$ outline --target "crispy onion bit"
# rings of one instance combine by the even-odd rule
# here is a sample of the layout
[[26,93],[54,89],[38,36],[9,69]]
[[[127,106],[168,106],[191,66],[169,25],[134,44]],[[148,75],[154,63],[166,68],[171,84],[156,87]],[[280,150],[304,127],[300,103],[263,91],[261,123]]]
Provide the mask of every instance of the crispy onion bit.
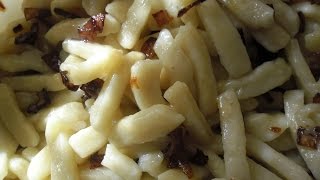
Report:
[[71,83],[70,82],[67,76],[68,71],[67,73],[67,71],[60,71],[60,73],[62,80],[63,83],[67,88],[68,89],[72,91],[77,91],[79,87],[80,86],[75,85]]
[[42,59],[53,71],[58,72],[60,71],[61,59],[60,61],[59,53],[57,51],[53,51],[53,52],[46,54],[41,57]]
[[22,31],[23,30],[23,26],[20,24],[19,24],[13,28],[13,31],[14,33],[18,33]]
[[105,82],[101,79],[97,78],[97,79],[91,81],[87,83],[80,86],[80,89],[84,91],[85,95],[84,94],[83,99],[84,101],[90,98],[97,98],[98,95],[104,83]]
[[187,6],[180,10],[179,9],[178,16],[179,17],[181,17],[186,13],[192,8],[195,6],[199,5],[200,4],[206,0],[198,0],[196,1],[195,1]]
[[317,93],[313,98],[313,103],[315,103],[319,104],[320,102],[320,93]]
[[20,35],[15,38],[15,43],[16,45],[21,44],[27,44],[34,45],[38,37],[39,28],[39,24],[37,23],[33,23],[29,32],[24,33]]
[[100,167],[102,167],[102,164],[101,163],[104,157],[104,154],[100,154],[96,153],[90,156],[90,169],[94,169]]
[[0,1],[0,11],[4,11],[6,9],[3,3]]
[[43,108],[48,106],[51,102],[51,100],[49,95],[46,89],[43,89],[43,90],[37,93],[38,99],[38,101],[36,103],[32,104],[27,108],[27,112],[33,114],[38,112],[39,111]]
[[74,18],[79,18],[81,17],[77,15],[69,12],[65,10],[58,8],[54,8],[54,13],[65,18],[73,19]]
[[95,39],[98,33],[100,33],[103,31],[104,25],[105,15],[101,13],[100,13],[96,15],[91,17],[83,26],[78,28],[78,32],[80,37],[84,40],[88,40],[91,41]]
[[155,43],[157,39],[158,38],[153,37],[149,37],[144,43],[141,48],[141,52],[143,52],[146,56],[147,58],[152,59],[156,59],[158,58],[153,48]]
[[185,174],[189,177],[187,178],[192,178],[193,174],[191,166],[188,161],[188,156],[189,154],[185,148],[183,138],[186,133],[186,131],[183,126],[179,127],[169,134],[170,139],[170,143],[168,145],[163,151],[164,155],[164,157],[168,162],[167,167],[170,168],[181,168],[184,174]]
[[24,10],[24,14],[25,18],[27,21],[33,19],[43,19],[51,16],[51,14],[50,10],[46,9],[34,8],[25,8]]
[[159,26],[161,27],[170,23],[173,19],[173,17],[172,17],[168,14],[167,10],[161,10],[153,14],[152,15],[158,25]]
[[319,144],[320,140],[320,126],[316,126],[316,127],[310,129],[302,128],[304,127],[299,127],[297,130],[297,144],[301,146],[307,147],[313,149],[317,149],[317,145]]

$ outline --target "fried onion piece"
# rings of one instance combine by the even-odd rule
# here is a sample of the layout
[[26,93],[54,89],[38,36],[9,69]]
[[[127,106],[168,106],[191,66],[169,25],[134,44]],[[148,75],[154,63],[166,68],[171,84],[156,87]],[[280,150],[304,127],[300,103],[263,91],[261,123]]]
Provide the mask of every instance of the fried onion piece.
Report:
[[100,13],[96,15],[91,17],[83,26],[78,28],[78,32],[81,39],[86,40],[93,41],[97,36],[97,34],[102,32],[104,27],[105,14]]
[[91,81],[87,83],[80,86],[80,89],[84,91],[85,95],[84,94],[83,99],[84,101],[90,98],[97,98],[98,95],[104,83],[105,82],[101,79],[97,78],[97,79]]
[[59,53],[56,51],[52,51],[54,52],[51,52],[47,54],[46,54],[41,57],[42,59],[53,71],[58,72],[60,71],[61,59],[60,61]]
[[62,80],[63,83],[67,88],[68,89],[72,91],[77,91],[79,87],[79,86],[72,84],[69,80],[67,76],[67,73],[69,72],[65,71],[60,71],[60,73]]
[[303,127],[299,127],[297,131],[297,144],[301,146],[307,147],[313,149],[317,149],[317,147],[320,142],[320,126],[316,126],[316,127],[309,129]]
[[183,173],[187,175],[189,177],[187,178],[192,178],[193,174],[191,166],[188,161],[188,154],[189,154],[185,149],[183,138],[186,133],[186,131],[183,126],[179,127],[169,134],[170,140],[171,140],[167,147],[163,150],[164,156],[164,157],[168,162],[167,167],[170,168],[178,168],[182,169]]
[[94,169],[100,167],[102,167],[102,164],[101,163],[104,157],[104,154],[100,154],[96,153],[90,156],[90,169]]
[[141,52],[145,54],[147,58],[152,59],[156,59],[158,58],[153,48],[155,43],[157,39],[158,38],[153,37],[149,37],[144,43],[141,48]]
[[51,102],[51,100],[47,90],[45,89],[43,89],[43,90],[37,93],[38,99],[38,101],[36,103],[32,104],[27,108],[27,112],[32,114],[36,113],[42,109],[43,108],[47,107]]
[[179,17],[181,17],[186,13],[192,8],[195,6],[199,5],[200,4],[206,0],[197,0],[187,6],[180,10],[179,9],[178,16]]
[[173,19],[173,17],[172,17],[168,14],[167,10],[161,10],[153,14],[152,15],[158,25],[158,26],[162,27],[170,23]]
[[21,34],[15,38],[15,42],[14,42],[16,45],[21,44],[26,44],[35,45],[36,41],[38,38],[39,28],[39,24],[37,23],[33,23],[29,32],[26,32]]

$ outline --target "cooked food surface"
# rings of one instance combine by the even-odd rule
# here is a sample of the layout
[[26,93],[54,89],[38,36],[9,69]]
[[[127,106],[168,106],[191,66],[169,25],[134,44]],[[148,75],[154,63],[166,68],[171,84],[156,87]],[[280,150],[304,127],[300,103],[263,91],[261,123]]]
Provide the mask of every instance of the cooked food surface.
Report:
[[320,1],[316,0],[45,0],[0,0],[0,179],[43,180],[201,180],[217,179],[236,180],[283,180],[320,179]]

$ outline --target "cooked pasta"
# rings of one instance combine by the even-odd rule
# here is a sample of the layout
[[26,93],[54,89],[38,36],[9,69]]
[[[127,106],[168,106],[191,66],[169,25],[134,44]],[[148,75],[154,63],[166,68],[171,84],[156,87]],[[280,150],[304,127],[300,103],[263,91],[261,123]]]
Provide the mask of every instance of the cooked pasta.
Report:
[[320,179],[320,5],[318,0],[23,0],[0,0],[0,180],[18,179],[25,180],[222,180],[281,180]]

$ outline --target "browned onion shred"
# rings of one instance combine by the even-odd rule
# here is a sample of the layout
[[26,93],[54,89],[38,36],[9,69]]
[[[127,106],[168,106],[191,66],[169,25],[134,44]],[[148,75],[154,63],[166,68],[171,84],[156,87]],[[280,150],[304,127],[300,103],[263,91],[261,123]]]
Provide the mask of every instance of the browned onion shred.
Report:
[[56,51],[52,51],[54,52],[51,52],[47,54],[46,54],[41,57],[42,59],[53,71],[58,72],[60,71],[61,59],[60,61],[59,53]]
[[320,126],[317,126],[313,128],[309,128],[299,127],[297,130],[297,144],[301,146],[307,147],[313,149],[317,149],[317,147],[320,142]]
[[96,15],[91,17],[83,26],[78,28],[78,32],[81,39],[86,40],[93,41],[97,36],[97,34],[102,32],[104,27],[105,14],[100,13]]
[[77,91],[79,87],[78,85],[75,85],[71,83],[70,82],[67,76],[67,73],[69,72],[65,71],[60,71],[60,73],[62,80],[63,83],[67,88],[68,89],[72,91]]
[[161,10],[153,14],[152,15],[158,25],[159,26],[161,27],[170,23],[173,19],[173,17],[172,17],[168,14],[167,10]]
[[39,28],[39,24],[37,23],[33,23],[29,32],[26,32],[19,35],[15,38],[15,42],[13,43],[18,44],[26,44],[35,45],[36,41],[38,38]]
[[45,89],[41,89],[43,90],[37,93],[38,99],[38,101],[36,103],[32,104],[29,106],[28,105],[27,111],[28,113],[32,113],[32,114],[36,113],[43,108],[48,106],[51,102],[51,100],[47,90]]
[[100,154],[96,153],[90,156],[90,161],[89,159],[90,163],[90,169],[94,169],[100,167],[102,167],[102,164],[101,163],[104,157],[104,154]]
[[177,17],[181,17],[186,13],[192,8],[195,6],[199,5],[200,4],[206,0],[197,0],[187,6],[180,10],[179,11]]
[[80,89],[84,91],[85,95],[84,94],[83,99],[84,101],[90,98],[97,98],[102,87],[104,83],[105,82],[101,79],[97,78],[97,79],[91,81],[87,83],[80,86]]
[[188,161],[188,157],[190,156],[190,153],[185,149],[183,137],[185,136],[186,132],[186,131],[183,126],[180,126],[170,133],[169,134],[170,142],[166,148],[162,151],[164,155],[164,157],[168,162],[167,167],[170,168],[178,168],[182,169],[183,173],[187,175],[189,177],[187,178],[192,178],[193,174],[191,166]]
[[153,48],[155,43],[157,39],[158,38],[153,37],[149,37],[144,43],[141,48],[141,52],[143,52],[146,56],[147,58],[152,59],[156,59],[158,58]]
[[193,176],[193,173],[191,165],[186,161],[180,160],[178,160],[179,166],[179,168],[181,168],[184,174],[187,175],[187,176],[190,180]]

